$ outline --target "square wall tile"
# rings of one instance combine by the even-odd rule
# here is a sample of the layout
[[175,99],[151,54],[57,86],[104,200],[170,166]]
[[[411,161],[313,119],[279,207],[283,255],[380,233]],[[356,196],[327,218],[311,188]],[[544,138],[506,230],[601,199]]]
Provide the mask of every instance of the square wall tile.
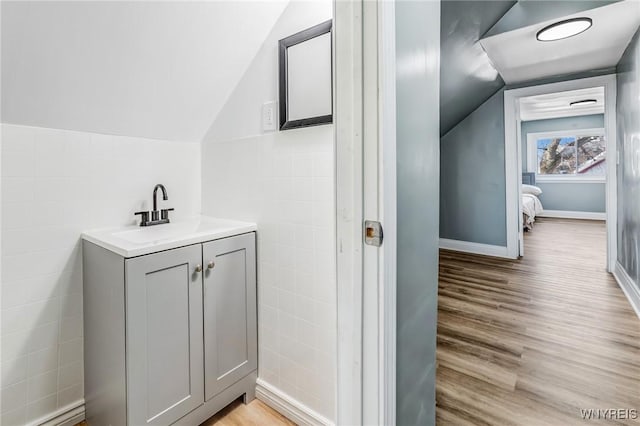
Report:
[[[326,359],[336,357],[335,248],[335,188],[332,126],[320,126],[291,132],[280,132],[221,142],[205,139],[203,146],[203,165],[203,212],[209,215],[255,221],[258,225],[258,259],[259,377],[291,397],[328,418],[334,417],[336,363]],[[212,184],[224,181],[225,185]]]
[[[24,424],[44,416],[83,397],[82,298],[82,264],[80,234],[87,229],[135,223],[133,212],[145,205],[149,205],[153,186],[161,181],[167,188],[171,205],[176,208],[176,219],[201,213],[201,194],[200,143],[162,141],[2,124],[2,200],[0,204],[3,235],[1,291],[2,343],[0,386],[3,390],[2,425]],[[146,157],[144,162],[138,161],[142,154]]]

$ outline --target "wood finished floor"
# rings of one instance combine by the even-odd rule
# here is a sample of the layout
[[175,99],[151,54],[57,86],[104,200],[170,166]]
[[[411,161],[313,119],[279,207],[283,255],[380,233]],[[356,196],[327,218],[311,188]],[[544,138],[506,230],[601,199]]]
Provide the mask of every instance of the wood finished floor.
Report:
[[250,403],[246,405],[239,399],[230,404],[214,416],[203,423],[199,426],[260,426],[295,426],[295,424],[256,398]]
[[515,261],[443,251],[440,255],[437,367],[437,425],[521,425],[640,424],[640,420],[583,421],[580,409],[630,408],[640,410],[640,322],[613,278],[605,270],[606,248],[606,231],[604,222],[555,219],[539,219],[530,233],[525,234],[525,257]]
[[[201,426],[297,426],[292,422],[256,398],[250,403],[245,405],[240,398],[230,404],[215,415],[200,425]],[[75,426],[90,426],[87,422],[83,421]]]

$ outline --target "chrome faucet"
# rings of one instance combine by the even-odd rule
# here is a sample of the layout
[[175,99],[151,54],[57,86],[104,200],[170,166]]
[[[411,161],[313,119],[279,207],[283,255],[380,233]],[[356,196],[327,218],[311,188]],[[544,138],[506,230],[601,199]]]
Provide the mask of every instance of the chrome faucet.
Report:
[[140,226],[150,226],[162,224],[170,222],[169,217],[169,211],[173,211],[175,208],[162,209],[158,212],[157,203],[157,193],[158,189],[161,189],[163,198],[164,201],[168,200],[168,197],[166,189],[163,184],[158,184],[154,187],[153,194],[153,209],[151,212],[151,220],[149,220],[149,211],[144,211],[136,212],[135,215],[141,215],[141,221]]

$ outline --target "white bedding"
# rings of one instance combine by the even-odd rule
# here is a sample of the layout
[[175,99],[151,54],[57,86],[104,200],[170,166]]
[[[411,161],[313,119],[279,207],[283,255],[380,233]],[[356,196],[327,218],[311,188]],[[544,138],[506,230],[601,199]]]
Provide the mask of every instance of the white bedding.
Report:
[[537,196],[530,194],[522,194],[522,208],[525,215],[525,225],[530,225],[534,223],[536,215],[538,215],[543,212],[543,207],[540,201]]

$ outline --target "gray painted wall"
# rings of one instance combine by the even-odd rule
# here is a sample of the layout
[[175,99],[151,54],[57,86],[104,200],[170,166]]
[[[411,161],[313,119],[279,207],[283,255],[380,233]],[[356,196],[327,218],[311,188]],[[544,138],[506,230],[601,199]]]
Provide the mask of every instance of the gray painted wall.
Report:
[[[552,210],[590,212],[606,212],[606,206],[605,183],[546,183],[538,182],[537,185],[543,190],[543,194],[539,197],[545,209]],[[527,171],[527,134],[550,131],[559,131],[576,129],[599,128],[604,128],[604,113],[591,115],[540,120],[523,122],[521,130],[523,171]]]
[[443,135],[504,86],[504,82],[493,66],[484,50],[478,41],[486,31],[494,25],[516,2],[512,1],[477,1],[443,1],[441,7],[441,56],[440,103],[441,112],[440,123],[440,134]]
[[620,61],[617,68],[617,125],[618,147],[620,154],[620,161],[617,172],[618,208],[618,261],[640,289],[640,31],[637,31]]
[[551,210],[602,213],[606,213],[606,183],[539,183],[535,184],[540,187],[543,192],[539,197],[545,210]]
[[503,246],[506,246],[506,205],[505,182],[504,133],[504,90],[509,89],[609,74],[612,70],[594,70],[583,73],[574,74],[505,87],[490,98],[455,127],[441,138],[441,162],[440,229],[441,238]]
[[503,90],[500,90],[449,132],[441,138],[441,151],[440,168],[441,172],[440,191],[440,237],[450,239],[502,246],[506,246],[505,158],[504,149],[504,137]]
[[[435,425],[435,367],[438,275],[439,169],[439,92],[440,2],[417,2],[409,0],[396,1],[397,108],[397,344],[397,425]],[[416,63],[416,58],[434,58],[434,60],[421,60]],[[416,64],[421,66],[403,67],[405,63]]]

